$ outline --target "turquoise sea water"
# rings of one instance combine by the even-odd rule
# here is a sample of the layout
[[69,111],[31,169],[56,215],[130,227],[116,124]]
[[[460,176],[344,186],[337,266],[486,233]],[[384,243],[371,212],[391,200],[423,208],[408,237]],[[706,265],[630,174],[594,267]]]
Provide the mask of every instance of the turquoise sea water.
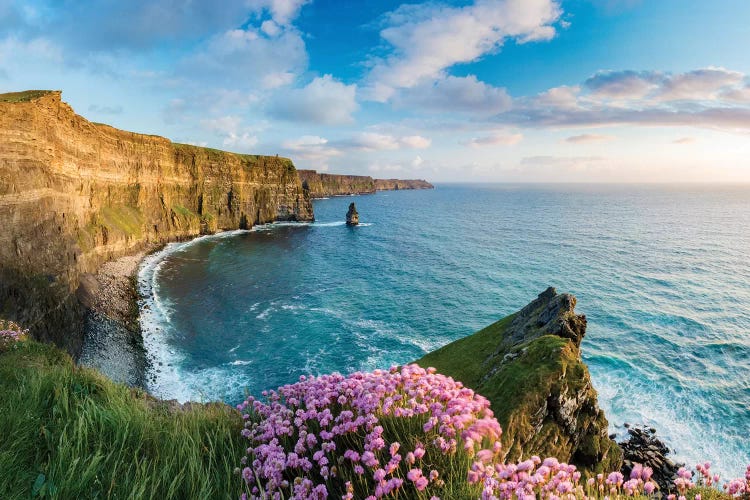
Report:
[[[549,285],[578,296],[578,308],[590,321],[582,350],[613,431],[622,433],[623,422],[652,424],[683,461],[711,460],[724,475],[740,475],[750,457],[750,187],[544,186],[518,185],[442,185],[433,191],[393,191],[367,196],[335,198],[315,201],[316,224],[279,224],[176,244],[149,258],[140,271],[141,289],[147,294],[142,319],[146,344],[154,360],[150,390],[165,398],[239,401],[247,390],[254,393],[296,380],[302,374],[371,369],[414,360],[428,351],[469,334],[522,307]],[[353,229],[342,224],[349,202],[355,200],[363,225]]]

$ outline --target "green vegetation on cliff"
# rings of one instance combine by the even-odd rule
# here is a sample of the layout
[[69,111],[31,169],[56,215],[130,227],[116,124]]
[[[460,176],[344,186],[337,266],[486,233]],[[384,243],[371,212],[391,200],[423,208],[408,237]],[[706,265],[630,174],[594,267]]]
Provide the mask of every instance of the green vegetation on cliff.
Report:
[[69,356],[53,346],[27,341],[0,356],[0,499],[15,499],[35,497],[74,498],[236,498],[242,483],[233,472],[243,452],[242,423],[239,413],[221,404],[180,406],[155,400],[143,393],[112,382],[94,371],[75,367]]
[[596,390],[592,387],[587,367],[581,359],[579,345],[585,331],[585,318],[574,314],[575,299],[568,295],[557,295],[552,288],[522,310],[499,321],[468,337],[456,341],[421,358],[417,363],[424,367],[433,366],[440,372],[459,380],[492,401],[491,407],[503,430],[502,440],[507,460],[519,460],[534,455],[553,456],[588,470],[617,470],[620,466],[622,454],[616,443],[607,437],[607,419],[598,407]]
[[44,90],[29,90],[25,91],[6,93],[0,94],[0,102],[18,103],[19,102],[28,102],[38,98],[55,92],[56,91]]

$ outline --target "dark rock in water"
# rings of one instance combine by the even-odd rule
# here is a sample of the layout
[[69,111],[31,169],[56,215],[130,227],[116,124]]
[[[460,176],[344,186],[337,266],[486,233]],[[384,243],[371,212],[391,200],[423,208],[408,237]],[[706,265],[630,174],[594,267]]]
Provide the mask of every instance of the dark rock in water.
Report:
[[661,440],[657,438],[655,429],[642,426],[631,426],[626,424],[628,428],[628,440],[619,443],[624,455],[624,459],[621,472],[628,478],[635,464],[640,464],[645,467],[650,467],[653,471],[653,479],[658,485],[661,493],[665,496],[675,489],[673,481],[677,476],[677,472],[683,464],[677,464],[668,457],[670,450]]
[[359,224],[359,218],[358,213],[356,209],[355,203],[352,202],[349,206],[348,211],[346,215],[346,224],[351,226]]

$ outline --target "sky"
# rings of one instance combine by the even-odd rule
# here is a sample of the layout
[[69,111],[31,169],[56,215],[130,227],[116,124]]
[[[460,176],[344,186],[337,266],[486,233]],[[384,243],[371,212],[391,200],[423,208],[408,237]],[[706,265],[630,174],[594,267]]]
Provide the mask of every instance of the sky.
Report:
[[750,1],[741,0],[454,0],[407,3],[391,0],[99,0],[0,0],[0,92],[33,89],[62,89],[63,99],[87,119],[134,131],[165,136],[175,141],[246,153],[278,155],[291,157],[298,168],[386,178],[421,178],[441,182],[750,182]]

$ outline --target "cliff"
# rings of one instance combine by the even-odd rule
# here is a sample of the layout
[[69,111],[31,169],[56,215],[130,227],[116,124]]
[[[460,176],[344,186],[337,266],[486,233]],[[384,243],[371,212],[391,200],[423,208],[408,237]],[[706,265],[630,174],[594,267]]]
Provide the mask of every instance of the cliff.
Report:
[[223,230],[248,228],[255,224],[278,220],[313,220],[312,207],[291,161],[285,158],[244,155],[173,143],[165,138],[122,131],[109,126],[89,122],[61,100],[61,92],[35,91],[0,95],[0,225],[4,230],[0,234],[0,315],[30,327],[33,337],[60,345],[77,356],[82,342],[82,320],[88,295],[81,284],[107,260],[172,241]]
[[580,345],[586,330],[586,317],[574,313],[576,298],[568,294],[558,294],[551,287],[523,309],[472,335],[454,342],[421,358],[417,363],[424,367],[432,366],[442,373],[454,377],[492,401],[492,408],[503,429],[502,442],[506,460],[514,461],[536,455],[543,457],[552,456],[586,470],[619,470],[622,460],[622,453],[617,444],[608,437],[608,423],[603,412],[598,406],[596,391],[593,387],[588,370],[581,358]]
[[387,190],[404,190],[427,189],[434,189],[434,186],[425,180],[410,180],[388,179],[374,179],[376,190],[380,191]]
[[369,176],[359,176],[319,173],[314,170],[299,170],[299,175],[305,190],[311,198],[320,198],[332,196],[368,194],[384,190],[415,189],[434,189],[433,185],[423,180],[374,179]]
[[331,174],[319,173],[314,170],[300,170],[298,171],[304,190],[308,192],[311,198],[318,198],[343,195],[368,194],[376,192],[374,180],[368,176],[362,176]]

